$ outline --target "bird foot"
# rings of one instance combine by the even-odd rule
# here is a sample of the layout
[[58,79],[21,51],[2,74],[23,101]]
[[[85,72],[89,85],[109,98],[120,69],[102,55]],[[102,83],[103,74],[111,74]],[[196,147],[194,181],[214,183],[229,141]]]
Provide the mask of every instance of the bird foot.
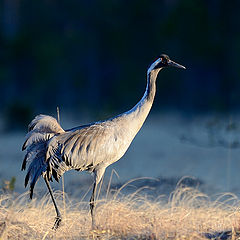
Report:
[[57,230],[58,226],[59,227],[62,220],[61,216],[57,216],[53,227],[52,228],[53,230]]

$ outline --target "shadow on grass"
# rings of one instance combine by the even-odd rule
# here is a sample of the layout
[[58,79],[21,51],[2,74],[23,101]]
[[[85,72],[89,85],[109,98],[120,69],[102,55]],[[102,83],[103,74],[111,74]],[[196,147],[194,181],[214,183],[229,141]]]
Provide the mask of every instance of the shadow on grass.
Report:
[[209,233],[205,233],[204,236],[205,237],[208,239],[215,240],[235,240],[239,239],[240,236],[240,232],[227,231],[223,231],[221,232]]

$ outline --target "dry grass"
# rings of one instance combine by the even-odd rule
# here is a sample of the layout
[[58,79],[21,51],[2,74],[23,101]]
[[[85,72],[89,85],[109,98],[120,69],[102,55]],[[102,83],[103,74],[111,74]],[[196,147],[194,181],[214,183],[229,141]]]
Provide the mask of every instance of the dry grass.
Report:
[[[55,217],[55,211],[48,195],[40,200],[34,200],[29,203],[27,194],[25,194],[13,199],[13,195],[0,195],[0,239],[149,239],[210,239],[210,234],[207,238],[206,233],[215,234],[230,230],[231,235],[228,239],[238,239],[236,231],[239,227],[240,213],[239,208],[240,204],[238,199],[232,195],[223,195],[213,201],[203,194],[192,188],[182,188],[180,187],[171,195],[168,203],[163,203],[160,198],[153,201],[148,200],[144,197],[139,196],[137,192],[133,194],[123,197],[119,197],[119,193],[109,196],[105,199],[98,200],[96,220],[99,227],[98,231],[92,231],[88,203],[82,202],[76,205],[66,197],[66,212],[61,226],[57,231],[51,230]],[[61,193],[56,192],[57,200],[60,208],[62,209],[63,205]]]

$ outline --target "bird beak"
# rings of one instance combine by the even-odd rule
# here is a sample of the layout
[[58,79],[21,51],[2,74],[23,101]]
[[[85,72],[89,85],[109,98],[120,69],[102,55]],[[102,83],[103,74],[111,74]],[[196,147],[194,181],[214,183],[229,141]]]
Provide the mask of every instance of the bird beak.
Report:
[[168,66],[177,67],[177,68],[186,69],[185,67],[171,60],[168,61]]

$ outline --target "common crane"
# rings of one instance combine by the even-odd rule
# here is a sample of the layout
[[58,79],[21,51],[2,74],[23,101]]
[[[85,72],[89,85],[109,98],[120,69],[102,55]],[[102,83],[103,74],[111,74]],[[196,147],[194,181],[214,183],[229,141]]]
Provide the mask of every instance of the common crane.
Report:
[[30,198],[32,198],[34,186],[41,175],[44,179],[51,196],[57,215],[53,228],[57,229],[61,221],[61,215],[59,211],[51,188],[49,182],[53,177],[57,182],[65,172],[72,169],[79,171],[86,171],[94,173],[94,182],[92,194],[90,200],[90,206],[92,221],[92,227],[95,228],[95,199],[98,185],[107,167],[121,158],[128,148],[137,133],[143,124],[152,106],[156,90],[156,79],[159,72],[162,68],[170,66],[185,69],[185,67],[172,61],[167,55],[163,54],[149,67],[147,74],[147,83],[145,93],[139,102],[130,110],[112,118],[102,121],[92,123],[88,125],[81,126],[68,130],[64,130],[60,125],[55,118],[45,115],[37,115],[28,126],[28,132],[22,150],[26,150],[26,154],[22,164],[22,170],[26,169],[28,163],[28,170],[25,179],[25,188],[30,180]]

